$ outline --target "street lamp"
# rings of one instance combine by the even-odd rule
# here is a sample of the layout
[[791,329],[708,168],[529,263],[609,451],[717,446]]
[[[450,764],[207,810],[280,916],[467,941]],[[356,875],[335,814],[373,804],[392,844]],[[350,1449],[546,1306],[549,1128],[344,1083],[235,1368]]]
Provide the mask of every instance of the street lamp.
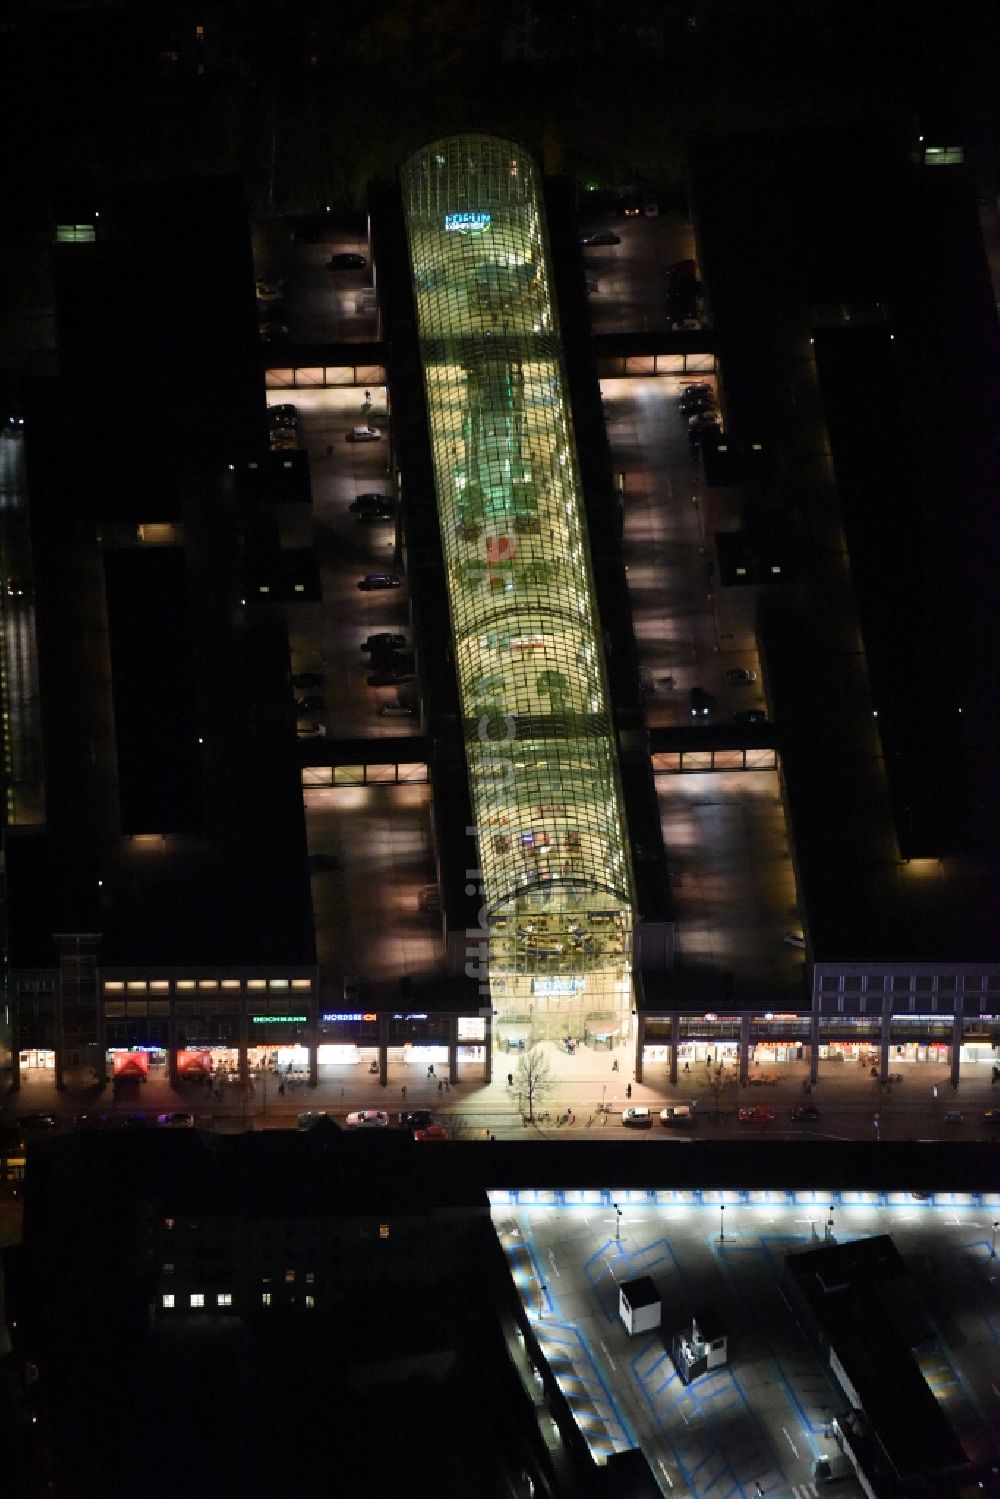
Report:
[[720,1242],[724,1242],[725,1235],[724,1234],[724,1219],[725,1205],[720,1203]]
[[546,1284],[542,1283],[539,1283],[539,1321],[544,1317],[544,1299],[547,1288]]
[[1000,1221],[995,1220],[992,1225],[992,1235],[991,1258],[996,1259],[997,1255],[996,1244],[998,1228],[1000,1230]]
[[613,1204],[616,1214],[616,1231],[615,1238],[616,1242],[620,1242],[620,1229],[621,1225],[622,1211],[616,1202]]

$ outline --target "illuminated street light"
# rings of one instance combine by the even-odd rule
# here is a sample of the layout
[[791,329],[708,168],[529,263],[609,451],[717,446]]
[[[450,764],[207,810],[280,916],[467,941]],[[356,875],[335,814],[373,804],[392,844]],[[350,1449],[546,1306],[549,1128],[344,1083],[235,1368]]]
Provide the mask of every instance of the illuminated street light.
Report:
[[995,1220],[992,1225],[992,1235],[991,1258],[995,1259],[997,1255],[996,1247],[997,1233],[1000,1228],[1000,1221]]
[[720,1204],[720,1242],[724,1242],[725,1235],[724,1234],[724,1216],[725,1208],[724,1204]]
[[613,1204],[616,1214],[616,1231],[615,1238],[616,1242],[620,1242],[620,1229],[621,1225],[622,1211],[618,1205],[615,1203]]

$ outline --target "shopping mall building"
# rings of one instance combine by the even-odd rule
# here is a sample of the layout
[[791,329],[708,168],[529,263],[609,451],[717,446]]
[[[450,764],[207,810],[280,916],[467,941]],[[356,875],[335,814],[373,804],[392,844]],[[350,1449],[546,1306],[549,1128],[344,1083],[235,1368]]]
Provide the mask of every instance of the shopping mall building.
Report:
[[[831,893],[829,830],[817,823],[809,770],[815,737],[751,744],[683,728],[656,752],[661,771],[765,763],[779,776],[803,915],[803,962],[793,990],[745,988],[733,972],[696,986],[675,965],[669,850],[663,847],[598,378],[726,368],[722,344],[692,356],[689,336],[659,335],[655,352],[591,340],[572,185],[547,179],[522,145],[482,134],[436,141],[405,160],[396,183],[372,185],[370,229],[382,342],[355,356],[355,383],[386,382],[400,518],[395,552],[407,575],[411,628],[421,662],[421,728],[405,746],[431,782],[446,961],[431,982],[351,989],[317,962],[300,784],[339,770],[336,740],[296,745],[289,719],[258,708],[288,692],[288,628],[273,608],[233,614],[234,569],[254,517],[241,476],[258,469],[264,381],[256,349],[246,223],[236,194],[203,203],[200,290],[138,350],[122,332],[111,351],[121,380],[163,355],[179,389],[206,347],[213,354],[178,421],[208,401],[211,416],[139,496],[99,454],[92,472],[62,462],[66,429],[87,423],[94,379],[87,300],[123,257],[147,250],[129,216],[107,223],[97,244],[59,246],[63,373],[30,389],[28,437],[4,433],[11,464],[30,529],[35,607],[3,597],[8,703],[36,750],[35,795],[7,796],[6,863],[14,1085],[27,1068],[145,1074],[234,1074],[275,1062],[313,1084],[343,1066],[438,1065],[452,1078],[490,1078],[494,1059],[540,1040],[599,1051],[625,1047],[638,1077],[655,1061],[672,1077],[689,1060],[808,1060],[813,1077],[828,1057],[868,1062],[885,1077],[896,1059],[991,1063],[1000,1053],[1000,972],[989,895],[996,883],[967,862],[941,882],[915,866],[891,881],[860,840],[837,857],[852,879]],[[810,688],[788,663],[816,621],[761,596],[758,646],[777,723]],[[31,727],[29,686],[11,686],[12,641],[35,629],[41,719]],[[314,383],[345,358],[343,348],[311,353],[279,383]],[[149,223],[160,225],[192,204],[149,203]],[[714,217],[706,212],[701,251],[711,266]],[[129,643],[142,637],[148,653],[138,665]]]

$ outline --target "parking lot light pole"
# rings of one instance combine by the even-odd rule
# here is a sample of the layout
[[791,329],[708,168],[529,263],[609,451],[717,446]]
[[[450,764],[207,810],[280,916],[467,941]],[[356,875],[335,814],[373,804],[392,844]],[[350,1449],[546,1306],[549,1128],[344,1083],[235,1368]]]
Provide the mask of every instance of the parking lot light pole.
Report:
[[539,1321],[544,1317],[544,1299],[547,1288],[546,1284],[542,1283],[539,1283]]
[[992,1226],[992,1235],[991,1258],[996,1259],[997,1255],[997,1250],[996,1246],[998,1229],[1000,1229],[1000,1221],[994,1220]]
[[724,1230],[724,1219],[725,1205],[720,1203],[720,1234],[719,1236],[720,1242],[724,1242],[725,1237]]
[[622,1211],[616,1202],[613,1204],[616,1214],[616,1229],[615,1238],[616,1242],[620,1242],[620,1229],[621,1225]]

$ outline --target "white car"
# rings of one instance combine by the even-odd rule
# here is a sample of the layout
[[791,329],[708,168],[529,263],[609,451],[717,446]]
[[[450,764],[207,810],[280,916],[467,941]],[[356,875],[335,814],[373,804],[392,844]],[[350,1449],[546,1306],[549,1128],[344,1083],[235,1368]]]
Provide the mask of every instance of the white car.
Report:
[[630,1127],[648,1127],[651,1123],[651,1113],[649,1107],[637,1106],[624,1109],[621,1116],[623,1126]]
[[695,1120],[695,1110],[689,1105],[676,1105],[667,1107],[660,1111],[660,1123],[665,1126],[688,1126],[693,1124]]
[[784,944],[799,949],[805,949],[806,943],[803,935],[799,933],[789,932],[784,935],[782,940]]
[[303,722],[299,721],[296,726],[296,730],[298,737],[305,738],[318,738],[326,736],[326,726],[315,722]]
[[345,1123],[348,1128],[388,1128],[389,1120],[387,1112],[379,1110],[363,1110],[350,1113],[346,1116]]
[[374,442],[382,439],[382,431],[378,427],[368,424],[363,425],[355,425],[347,435],[347,441],[356,443],[361,442]]

